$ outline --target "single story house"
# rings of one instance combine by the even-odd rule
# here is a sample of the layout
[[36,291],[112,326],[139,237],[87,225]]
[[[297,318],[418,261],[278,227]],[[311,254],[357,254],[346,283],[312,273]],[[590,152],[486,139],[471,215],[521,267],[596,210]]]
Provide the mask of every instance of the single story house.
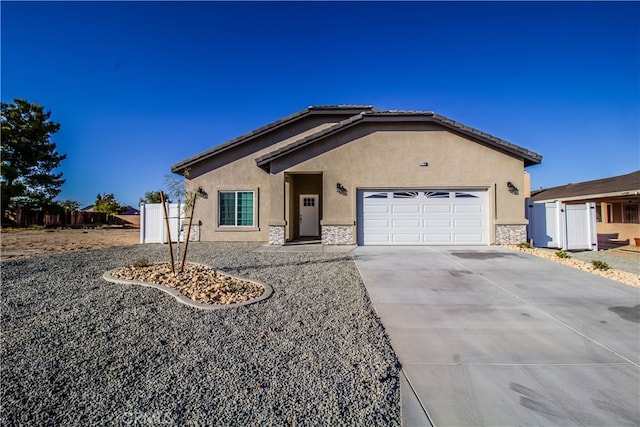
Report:
[[206,197],[197,200],[194,219],[200,225],[201,241],[262,241],[278,245],[297,240],[320,239],[324,244],[395,245],[484,245],[526,241],[525,197],[528,193],[528,181],[523,168],[542,162],[539,154],[432,112],[381,110],[369,106],[342,105],[338,106],[312,106],[215,147],[173,165],[172,172],[185,175],[185,187],[198,190]]
[[595,203],[596,230],[599,250],[622,245],[634,244],[634,238],[640,238],[640,170],[628,174],[578,183],[573,183],[532,192],[531,201],[538,203],[561,202],[567,205],[574,205],[588,203]]

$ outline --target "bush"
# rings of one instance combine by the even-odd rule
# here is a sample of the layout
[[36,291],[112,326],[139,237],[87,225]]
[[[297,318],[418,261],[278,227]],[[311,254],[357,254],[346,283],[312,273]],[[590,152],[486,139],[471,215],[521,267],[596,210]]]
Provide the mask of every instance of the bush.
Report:
[[558,250],[560,251],[556,251],[555,254],[556,256],[562,259],[566,259],[571,258],[565,250]]
[[532,247],[530,243],[528,242],[520,242],[522,243],[518,243],[516,246],[520,248],[530,248]]
[[133,263],[133,267],[138,268],[140,268],[145,267],[149,265],[148,259],[143,257],[137,260]]
[[594,260],[592,261],[592,265],[595,269],[599,270],[603,270],[605,271],[609,269],[609,267],[607,263],[603,261],[598,260]]

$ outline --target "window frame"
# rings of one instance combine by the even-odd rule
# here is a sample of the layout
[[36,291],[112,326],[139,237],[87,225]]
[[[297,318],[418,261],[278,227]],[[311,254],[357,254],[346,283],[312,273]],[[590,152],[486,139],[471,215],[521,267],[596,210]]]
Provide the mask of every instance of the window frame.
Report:
[[[217,229],[222,230],[236,229],[247,230],[253,230],[257,229],[257,220],[258,222],[257,211],[258,191],[255,189],[247,189],[243,190],[219,190],[217,197]],[[252,198],[251,225],[238,225],[238,211],[239,193],[252,193]],[[233,217],[234,219],[234,224],[222,224],[222,194],[230,194],[230,193],[234,195],[233,201],[234,207]]]

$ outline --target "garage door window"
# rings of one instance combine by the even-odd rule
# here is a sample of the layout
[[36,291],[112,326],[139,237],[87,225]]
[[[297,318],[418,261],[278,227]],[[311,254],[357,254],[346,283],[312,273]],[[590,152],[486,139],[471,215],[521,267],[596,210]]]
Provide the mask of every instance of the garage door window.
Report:
[[449,198],[449,192],[433,191],[427,191],[429,192],[425,192],[425,197],[430,198]]
[[473,194],[468,193],[464,193],[456,192],[455,194],[455,198],[478,198],[478,196]]
[[365,196],[365,198],[370,199],[384,199],[388,198],[388,195],[385,191],[385,193],[378,193],[372,194]]
[[398,199],[406,199],[417,198],[419,193],[417,192],[394,192],[393,194],[393,198]]

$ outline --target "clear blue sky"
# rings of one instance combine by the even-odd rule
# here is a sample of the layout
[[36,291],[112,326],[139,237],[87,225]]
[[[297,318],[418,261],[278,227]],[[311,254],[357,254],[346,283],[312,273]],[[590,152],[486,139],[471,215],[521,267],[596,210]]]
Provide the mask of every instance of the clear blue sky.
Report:
[[60,168],[67,181],[59,198],[78,200],[83,206],[94,202],[97,193],[114,193],[120,202],[136,206],[145,191],[162,188],[172,164],[310,105],[347,104],[370,104],[382,109],[431,110],[544,155],[542,164],[529,169],[534,189],[622,174],[640,169],[640,6],[639,2],[570,3],[353,2],[285,3],[219,2],[1,2],[1,96],[4,103],[19,97],[44,105],[63,129],[53,138],[61,152],[69,155]]

